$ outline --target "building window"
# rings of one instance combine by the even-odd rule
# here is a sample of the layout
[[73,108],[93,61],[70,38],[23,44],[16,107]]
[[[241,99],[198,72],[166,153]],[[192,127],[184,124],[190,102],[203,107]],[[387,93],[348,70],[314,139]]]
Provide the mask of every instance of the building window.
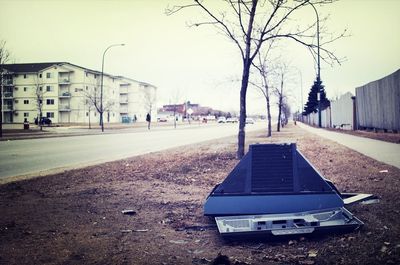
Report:
[[24,117],[29,117],[29,112],[24,112]]
[[89,115],[89,113],[87,111],[86,114],[87,118]]
[[26,73],[25,75],[24,73],[24,79],[28,78],[27,77]]
[[46,78],[51,78],[51,73],[46,73]]
[[40,78],[42,78],[42,74],[40,72],[39,77]]
[[94,78],[96,79],[97,78],[97,74],[94,74]]
[[54,112],[47,112],[46,115],[47,118],[54,118]]
[[54,105],[54,99],[47,99],[46,102],[47,105]]
[[86,77],[88,77],[88,72],[85,72]]
[[20,101],[16,99],[15,98],[15,103],[18,103]]
[[44,89],[41,87],[39,87],[39,91],[42,91]]
[[29,100],[24,100],[24,104],[29,104]]
[[86,86],[86,92],[88,90],[88,86]]
[[53,91],[53,87],[51,86],[46,86],[46,91],[49,92]]
[[15,89],[16,92],[18,89],[18,87],[13,88]]
[[27,87],[24,87],[24,92],[26,92],[27,91]]
[[94,112],[94,116],[96,116],[96,112]]

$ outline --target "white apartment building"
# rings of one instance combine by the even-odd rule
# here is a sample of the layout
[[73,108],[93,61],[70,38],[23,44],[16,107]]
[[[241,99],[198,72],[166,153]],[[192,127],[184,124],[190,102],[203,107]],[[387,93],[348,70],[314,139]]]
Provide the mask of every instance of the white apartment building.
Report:
[[[32,124],[38,116],[41,108],[43,117],[51,118],[53,124],[79,124],[92,122],[92,124],[98,123],[100,116],[96,106],[100,107],[101,72],[89,69],[66,62],[53,62],[49,63],[7,64],[1,65],[3,102],[2,110],[3,123],[23,123],[25,118]],[[104,123],[120,123],[126,116],[133,120],[135,116],[137,121],[144,121],[147,113],[151,113],[153,118],[157,115],[155,106],[156,102],[156,87],[147,83],[120,76],[115,76],[103,73],[103,112]]]

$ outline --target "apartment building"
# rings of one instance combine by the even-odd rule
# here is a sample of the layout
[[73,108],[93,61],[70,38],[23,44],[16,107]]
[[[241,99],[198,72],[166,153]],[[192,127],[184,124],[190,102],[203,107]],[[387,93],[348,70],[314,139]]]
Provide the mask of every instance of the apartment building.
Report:
[[[1,66],[3,102],[2,111],[3,123],[22,123],[25,118],[32,124],[41,112],[43,117],[48,117],[56,124],[94,123],[99,122],[99,112],[96,108],[100,108],[101,72],[86,68],[66,62],[53,62],[49,63],[7,64]],[[150,84],[121,76],[115,76],[103,73],[103,112],[104,123],[120,123],[124,117],[134,118],[138,121],[144,121],[147,113],[151,112],[153,118],[157,115],[155,106],[157,88]]]

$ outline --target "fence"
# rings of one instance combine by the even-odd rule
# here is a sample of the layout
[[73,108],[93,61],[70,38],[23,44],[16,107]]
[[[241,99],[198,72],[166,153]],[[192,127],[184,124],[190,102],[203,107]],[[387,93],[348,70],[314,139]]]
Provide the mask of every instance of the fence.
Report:
[[362,128],[373,128],[389,130],[400,130],[400,69],[392,74],[379,80],[374,81],[360,87],[356,88],[356,98],[357,114],[358,126]]
[[[365,128],[396,131],[400,131],[400,69],[395,72],[379,80],[374,81],[360,87],[356,87],[356,95],[354,100],[353,95],[349,92],[343,95],[337,101],[331,101],[331,106],[321,112],[321,123],[322,127],[330,127],[346,129],[367,129]],[[318,126],[318,113],[313,113],[302,117],[303,121],[311,125]]]
[[335,101],[331,101],[332,125],[333,128],[350,129],[354,129],[353,119],[354,121],[353,112],[353,94],[349,92],[348,92],[343,95],[337,100]]

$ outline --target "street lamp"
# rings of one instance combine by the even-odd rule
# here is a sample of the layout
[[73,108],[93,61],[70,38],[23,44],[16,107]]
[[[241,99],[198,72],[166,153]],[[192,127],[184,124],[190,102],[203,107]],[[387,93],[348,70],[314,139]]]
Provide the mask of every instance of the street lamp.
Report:
[[318,126],[321,127],[322,127],[321,110],[321,89],[320,82],[321,84],[320,67],[320,47],[319,28],[319,16],[317,10],[314,5],[310,2],[307,2],[311,5],[315,12],[317,19],[317,78],[318,90],[317,94],[318,102]]
[[104,66],[104,60],[106,52],[111,48],[117,46],[123,46],[126,44],[115,44],[108,46],[105,50],[103,54],[102,61],[101,81],[101,87],[100,104],[100,120],[102,132],[104,132],[103,111],[103,84]]

